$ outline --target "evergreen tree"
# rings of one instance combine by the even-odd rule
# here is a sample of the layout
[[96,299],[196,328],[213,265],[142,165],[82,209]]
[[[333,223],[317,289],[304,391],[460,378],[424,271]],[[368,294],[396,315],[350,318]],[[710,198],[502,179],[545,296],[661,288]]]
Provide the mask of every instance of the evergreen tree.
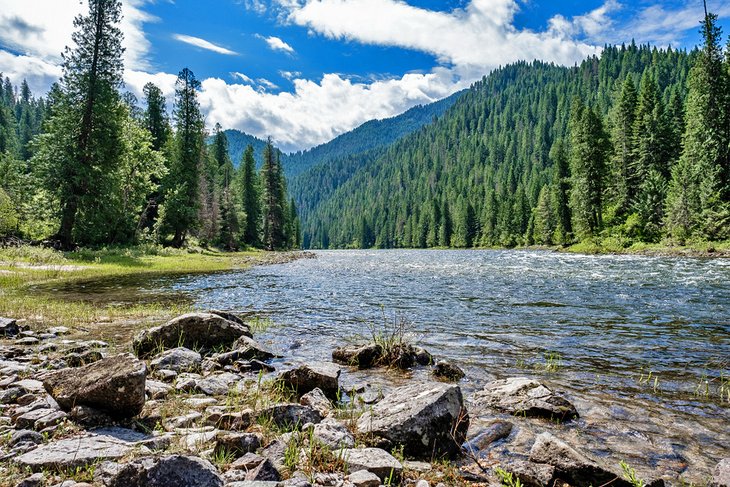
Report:
[[559,138],[551,148],[550,155],[554,167],[553,182],[554,201],[556,217],[556,224],[554,242],[556,243],[565,244],[571,241],[573,232],[572,227],[572,217],[569,203],[570,185],[570,169],[568,157],[563,141]]
[[263,183],[263,245],[266,250],[278,250],[286,247],[287,239],[285,233],[286,216],[285,211],[286,202],[284,198],[283,175],[278,151],[274,147],[269,137],[264,153],[264,161],[261,178]]
[[723,64],[721,48],[721,30],[717,25],[717,16],[709,13],[702,24],[704,45],[690,73],[688,85],[689,89],[686,105],[685,129],[682,156],[673,173],[668,193],[667,206],[669,233],[682,242],[698,231],[708,238],[727,238],[730,234],[730,189],[727,176],[730,153],[730,112],[728,91],[729,75]]
[[161,213],[161,235],[172,234],[171,246],[181,247],[192,229],[196,227],[199,209],[201,205],[199,186],[203,167],[206,162],[203,120],[196,95],[200,85],[193,72],[186,68],[180,72],[176,83],[175,104],[173,114],[176,130],[170,170],[164,183],[165,191],[165,203]]
[[254,148],[249,144],[244,154],[240,169],[241,179],[239,192],[242,202],[243,211],[245,215],[245,223],[242,238],[244,244],[250,246],[255,247],[260,244],[260,234],[262,213],[261,208],[261,202],[254,158]]
[[601,119],[592,108],[584,106],[580,100],[576,100],[573,106],[571,118],[571,172],[572,176],[571,205],[575,230],[582,236],[587,237],[594,236],[601,230],[603,223],[603,200],[604,182],[606,171],[606,160],[608,153],[608,143]]
[[44,156],[38,158],[38,164],[46,164],[46,188],[56,196],[61,209],[59,229],[55,237],[63,248],[70,248],[75,239],[74,231],[79,215],[94,217],[94,208],[104,196],[99,191],[108,186],[105,180],[119,167],[122,150],[122,136],[124,112],[118,90],[122,82],[122,33],[118,26],[121,19],[121,0],[89,0],[89,13],[75,18],[73,40],[76,48],[67,48],[64,57],[62,85],[63,96],[55,100],[54,117],[46,128],[46,134],[40,143]]
[[146,128],[150,133],[152,138],[152,148],[156,151],[161,151],[166,145],[171,133],[171,129],[166,107],[166,101],[161,89],[152,83],[147,83],[143,88],[146,104],[146,109],[144,113],[144,124]]
[[628,75],[624,81],[618,102],[614,108],[612,120],[613,124],[612,139],[614,150],[612,160],[615,184],[614,197],[617,215],[622,216],[627,213],[636,196],[639,179],[636,173],[634,128],[638,97],[632,76]]

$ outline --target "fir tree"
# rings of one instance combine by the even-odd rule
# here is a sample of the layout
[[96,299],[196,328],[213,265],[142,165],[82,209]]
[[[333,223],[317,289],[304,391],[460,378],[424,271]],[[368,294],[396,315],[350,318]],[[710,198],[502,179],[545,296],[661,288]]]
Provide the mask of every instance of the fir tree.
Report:
[[241,181],[239,192],[245,217],[245,224],[242,237],[243,243],[246,245],[255,247],[260,244],[260,234],[262,213],[261,208],[261,200],[259,192],[258,178],[256,172],[253,147],[249,144],[244,154],[240,169]]
[[269,137],[264,153],[264,161],[261,178],[263,183],[263,245],[266,250],[279,250],[286,246],[287,239],[285,233],[285,225],[286,221],[283,178],[278,151],[274,147]]

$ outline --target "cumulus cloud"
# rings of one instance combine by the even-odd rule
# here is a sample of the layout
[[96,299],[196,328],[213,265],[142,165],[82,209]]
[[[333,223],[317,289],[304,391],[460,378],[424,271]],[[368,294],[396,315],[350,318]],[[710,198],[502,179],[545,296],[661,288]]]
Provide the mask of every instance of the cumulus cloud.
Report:
[[206,50],[225,55],[236,55],[236,52],[215,44],[202,38],[181,34],[174,34],[173,38],[181,42]]
[[292,55],[295,51],[291,46],[278,37],[272,36],[264,37],[266,36],[257,35],[257,37],[265,41],[271,50],[276,50],[283,51]]
[[254,80],[248,76],[243,73],[237,72],[233,72],[232,71],[231,76],[247,84],[253,84]]

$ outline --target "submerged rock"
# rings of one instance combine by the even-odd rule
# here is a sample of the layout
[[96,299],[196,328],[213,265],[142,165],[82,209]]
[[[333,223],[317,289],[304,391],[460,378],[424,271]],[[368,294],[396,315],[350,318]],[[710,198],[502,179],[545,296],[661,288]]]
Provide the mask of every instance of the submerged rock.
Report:
[[230,347],[236,339],[242,336],[252,336],[248,326],[224,318],[216,314],[206,313],[191,313],[177,317],[162,325],[142,331],[133,339],[133,347],[138,357],[147,358],[160,349],[175,348],[180,346],[190,349],[199,349],[207,353],[218,347]]
[[124,464],[108,462],[101,464],[95,473],[95,481],[106,487],[222,487],[224,483],[214,466],[209,462],[198,457],[181,455],[172,455],[158,458],[152,457],[141,458]]
[[442,457],[454,457],[460,453],[461,444],[464,442],[469,424],[469,418],[465,408],[461,391],[458,386],[440,383],[429,383],[425,384],[413,384],[398,388],[393,391],[358,419],[357,428],[362,433],[371,434],[384,440],[392,446],[403,446],[405,454],[423,458]]
[[463,370],[454,364],[443,360],[438,362],[437,362],[432,371],[434,376],[447,380],[452,381],[458,381],[465,377],[465,374]]
[[475,394],[475,401],[479,404],[483,404],[496,409],[518,416],[541,417],[549,419],[564,421],[577,418],[578,414],[574,405],[536,380],[527,378],[509,378],[494,381],[486,385],[483,390]]
[[[589,487],[610,483],[612,487],[631,487],[630,483],[623,479],[622,475],[608,470],[599,465],[596,461],[585,454],[578,451],[561,440],[546,432],[538,435],[530,451],[529,461],[538,464],[546,464],[554,467],[554,478],[562,480],[576,487]],[[663,485],[663,483],[652,482],[653,486]]]
[[279,380],[287,386],[291,388],[301,396],[317,388],[319,388],[327,397],[332,398],[336,397],[339,387],[339,378],[341,371],[339,367],[333,363],[323,362],[303,365],[295,369],[284,372],[279,376]]
[[49,373],[44,377],[43,386],[65,411],[70,411],[74,406],[83,405],[97,409],[116,417],[131,417],[139,414],[145,404],[145,385],[147,370],[145,363],[128,354],[124,354],[101,360],[79,368],[63,369]]

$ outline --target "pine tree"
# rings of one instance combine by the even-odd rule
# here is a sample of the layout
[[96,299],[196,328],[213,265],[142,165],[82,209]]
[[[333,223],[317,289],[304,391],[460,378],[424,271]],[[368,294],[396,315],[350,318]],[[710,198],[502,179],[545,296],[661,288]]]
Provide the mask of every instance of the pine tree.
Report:
[[729,76],[724,66],[720,44],[721,30],[717,25],[717,16],[709,13],[702,24],[704,45],[690,73],[688,84],[689,89],[686,105],[685,129],[682,155],[672,175],[667,201],[667,221],[669,234],[682,242],[699,231],[707,238],[716,239],[730,237],[730,189],[727,176],[730,153],[730,112],[728,92]]
[[570,171],[570,167],[567,153],[562,139],[558,139],[554,144],[550,152],[550,158],[553,163],[553,183],[554,201],[556,216],[556,221],[555,236],[553,239],[555,243],[566,244],[572,240],[572,217],[569,202],[570,186],[571,182]]
[[278,250],[285,247],[287,239],[285,233],[285,206],[283,180],[279,153],[273,146],[271,139],[269,137],[264,153],[264,163],[262,168],[263,196],[263,245],[266,250]]
[[123,119],[125,115],[118,90],[122,83],[122,33],[118,26],[121,20],[121,0],[89,0],[89,14],[75,18],[73,40],[76,48],[67,48],[64,57],[62,85],[63,96],[56,100],[55,115],[46,128],[46,133],[40,144],[45,157],[38,157],[38,163],[46,165],[46,188],[57,197],[61,210],[60,227],[55,237],[63,248],[70,248],[75,238],[74,232],[78,215],[94,217],[94,208],[104,196],[98,192],[108,185],[103,180],[115,171],[120,162]]
[[166,145],[171,133],[170,123],[167,114],[166,101],[161,89],[152,83],[148,83],[143,87],[143,92],[145,96],[146,108],[144,115],[144,125],[150,133],[152,137],[152,148],[156,151],[161,151]]
[[179,73],[176,85],[175,104],[173,114],[176,125],[174,148],[168,176],[164,183],[165,191],[165,202],[161,217],[161,232],[164,236],[168,232],[173,234],[171,245],[178,248],[184,244],[189,232],[196,227],[199,209],[201,205],[199,188],[201,173],[206,160],[204,138],[204,128],[197,98],[197,91],[200,85],[193,72],[186,68]]
[[615,185],[614,196],[616,207],[616,214],[621,217],[627,213],[635,198],[639,181],[638,176],[636,175],[634,126],[638,99],[632,76],[628,75],[624,81],[618,102],[615,106],[612,119],[613,124],[612,139],[614,150],[612,161]]
[[261,200],[259,192],[258,178],[256,172],[253,147],[249,144],[244,154],[240,169],[241,179],[239,193],[242,203],[243,211],[245,215],[245,223],[242,238],[244,244],[250,246],[255,247],[260,244],[260,234],[262,213],[261,208]]
[[592,108],[584,106],[578,99],[574,104],[571,119],[571,172],[572,176],[571,207],[573,215],[574,227],[581,237],[588,237],[596,235],[601,229],[603,224],[603,201],[604,181],[606,173],[606,160],[608,153],[608,142],[601,119]]

